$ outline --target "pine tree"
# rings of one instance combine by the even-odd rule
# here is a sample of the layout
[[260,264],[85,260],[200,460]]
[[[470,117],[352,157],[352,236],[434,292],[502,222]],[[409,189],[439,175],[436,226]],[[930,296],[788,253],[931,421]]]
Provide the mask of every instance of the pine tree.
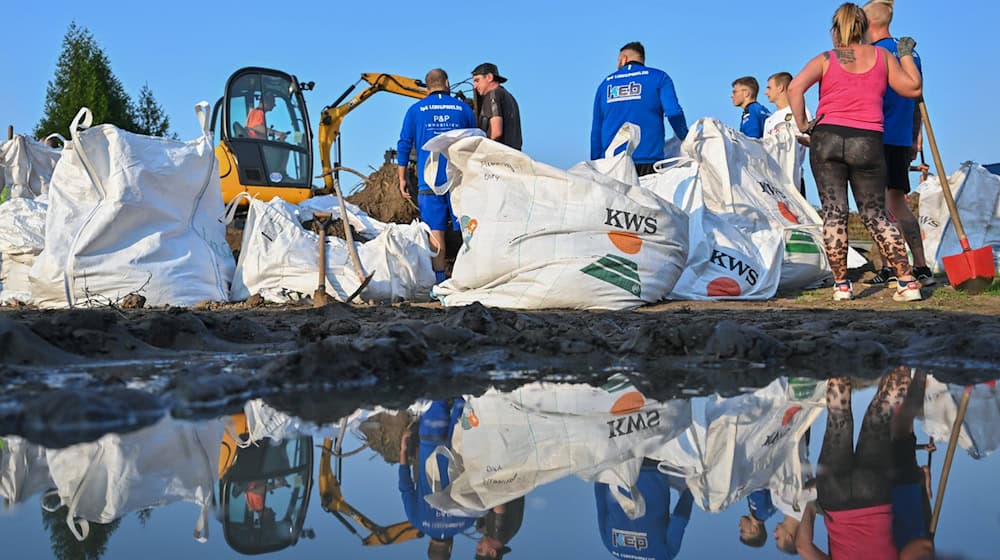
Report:
[[144,84],[140,91],[137,103],[135,109],[135,115],[137,123],[137,127],[136,131],[142,134],[153,136],[159,136],[175,138],[177,136],[168,134],[169,130],[169,118],[155,99],[152,91],[148,84]]
[[95,123],[109,123],[131,131],[137,130],[135,115],[131,100],[118,78],[112,73],[109,59],[86,28],[78,26],[74,23],[70,24],[63,41],[63,47],[57,65],[55,77],[48,84],[44,115],[35,130],[35,137],[41,137],[56,131],[67,136],[70,124],[81,107],[87,107],[91,110]]

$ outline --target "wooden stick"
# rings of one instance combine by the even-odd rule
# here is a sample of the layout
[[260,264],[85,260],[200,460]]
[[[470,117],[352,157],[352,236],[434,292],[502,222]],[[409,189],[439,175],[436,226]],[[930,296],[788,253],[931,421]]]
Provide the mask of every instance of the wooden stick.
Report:
[[929,529],[932,541],[934,538],[939,519],[948,478],[959,438],[971,395],[972,390],[972,386],[967,386],[965,389],[957,411],[956,417],[953,424],[946,455],[939,480],[935,503]]

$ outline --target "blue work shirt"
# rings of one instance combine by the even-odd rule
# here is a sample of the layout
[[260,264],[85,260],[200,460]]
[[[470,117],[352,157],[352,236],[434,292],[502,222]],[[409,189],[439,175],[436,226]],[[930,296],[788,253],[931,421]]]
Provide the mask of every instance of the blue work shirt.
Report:
[[[417,147],[417,171],[419,194],[433,194],[425,179],[423,171],[430,153],[421,148],[429,140],[446,131],[465,128],[475,128],[475,117],[470,107],[465,103],[444,92],[436,92],[415,103],[409,108],[404,119],[397,146],[397,165],[406,166],[409,161],[409,155],[412,148]],[[446,163],[443,157],[435,179],[435,186],[443,184],[446,180]]]
[[[672,516],[669,511],[670,501],[670,487],[669,478],[657,470],[655,466],[643,466],[636,485],[645,502],[645,515],[635,520],[629,519],[613,495],[608,485],[601,483],[594,484],[599,528],[604,547],[616,558],[635,560],[669,560],[676,557],[680,549],[685,529],[690,518],[693,502],[693,495],[688,491],[682,492]],[[622,490],[627,496],[628,491]]]
[[633,161],[642,164],[654,163],[664,158],[665,135],[664,117],[668,118],[677,137],[683,140],[688,131],[672,80],[665,72],[635,62],[631,62],[605,78],[597,90],[594,103],[591,137],[591,159],[602,158],[612,139],[623,124],[629,122],[638,125],[641,131],[640,142],[633,155]]
[[[883,141],[885,145],[912,147],[914,138],[913,120],[916,107],[916,99],[902,97],[889,86],[885,93],[883,101],[884,126]],[[894,38],[886,38],[874,43],[875,46],[883,47],[898,58],[898,40]],[[917,67],[922,72],[922,65],[918,54],[914,50],[913,57]]]
[[[399,479],[398,483],[407,520],[415,527],[430,538],[441,539],[450,538],[475,524],[475,518],[449,515],[432,507],[424,498],[433,492],[429,480],[423,472],[427,459],[438,445],[449,445],[455,424],[460,419],[465,401],[459,398],[449,407],[445,401],[433,401],[430,408],[420,417],[419,423],[418,480],[414,485],[409,465],[399,465]],[[446,458],[437,457],[437,465],[442,487],[446,487],[450,482],[448,478],[448,466]]]
[[751,138],[762,139],[765,129],[765,121],[772,114],[768,109],[758,102],[754,101],[745,108],[742,115],[740,127],[740,131],[745,135]]
[[909,543],[920,538],[930,538],[928,523],[925,513],[925,491],[921,483],[895,485],[892,490],[893,537],[897,550],[901,550]]

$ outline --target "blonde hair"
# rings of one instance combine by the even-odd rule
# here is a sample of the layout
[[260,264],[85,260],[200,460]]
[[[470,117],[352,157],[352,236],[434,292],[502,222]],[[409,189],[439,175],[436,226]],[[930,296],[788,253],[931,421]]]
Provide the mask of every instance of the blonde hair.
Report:
[[893,8],[894,0],[869,0],[864,7],[866,14],[869,18],[871,24],[882,26],[887,26],[891,23],[893,15]]
[[853,43],[861,42],[864,37],[868,27],[868,19],[863,9],[856,4],[852,3],[844,3],[838,8],[833,17],[832,28],[834,32],[834,39],[835,47],[846,47]]

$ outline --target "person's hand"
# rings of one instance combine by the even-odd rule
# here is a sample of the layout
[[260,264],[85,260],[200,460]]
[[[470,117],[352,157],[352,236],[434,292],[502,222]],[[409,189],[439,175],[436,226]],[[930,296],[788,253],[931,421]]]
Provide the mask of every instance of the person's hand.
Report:
[[810,146],[810,136],[806,135],[797,135],[796,138],[797,142],[803,146],[808,147]]
[[906,36],[899,39],[897,45],[897,54],[900,59],[905,56],[913,56],[913,51],[916,45],[916,41],[911,37]]
[[410,434],[409,431],[405,431],[402,436],[400,446],[400,459],[399,461],[400,465],[408,465],[407,459]]
[[799,126],[799,131],[803,134],[807,135],[811,135],[817,125],[823,117],[822,115],[807,122],[805,126]]
[[406,186],[405,182],[401,181],[400,182],[399,187],[401,194],[404,198],[408,200],[412,198],[406,187]]

